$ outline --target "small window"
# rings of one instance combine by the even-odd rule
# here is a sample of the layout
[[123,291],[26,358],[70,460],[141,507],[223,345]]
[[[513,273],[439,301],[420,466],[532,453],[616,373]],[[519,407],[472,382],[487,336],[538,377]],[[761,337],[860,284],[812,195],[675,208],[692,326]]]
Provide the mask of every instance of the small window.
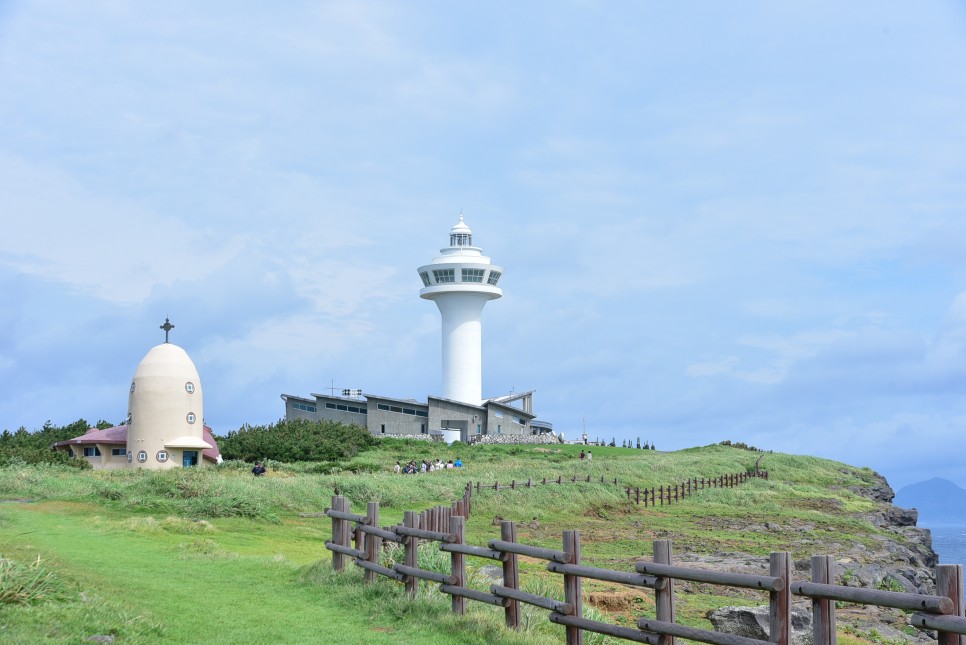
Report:
[[455,269],[438,269],[432,271],[437,284],[448,283],[455,283]]
[[135,382],[132,381],[130,388],[130,392],[133,393],[135,392],[136,386]]
[[490,271],[490,273],[487,282],[490,285],[496,286],[498,282],[502,275],[502,273],[498,271]]
[[139,451],[137,455],[137,459],[140,463],[144,463],[146,462],[148,457],[146,451],[142,450],[140,451]]
[[381,434],[385,434],[386,432],[386,428],[385,424],[381,424]]
[[187,393],[191,394],[195,391],[195,387],[193,383],[189,381],[185,385],[185,389]]
[[426,434],[426,426],[425,424],[421,424],[421,432],[422,434]]
[[163,463],[167,461],[169,457],[168,452],[164,450],[157,451],[156,457],[157,461]]
[[397,406],[390,406],[390,411],[400,413],[402,412],[402,408]]
[[429,287],[431,284],[428,272],[423,271],[425,272],[420,272],[420,277],[425,287]]
[[186,416],[186,419],[189,424],[194,424],[196,420],[196,416],[193,412],[189,412]]
[[482,283],[485,271],[482,269],[472,269],[462,268],[462,282],[478,283]]
[[127,454],[127,459],[128,463],[131,463],[133,460],[133,453],[132,451],[128,451]]
[[416,410],[416,416],[423,417],[428,417],[428,412],[420,410]]
[[494,416],[497,418],[502,418],[504,417],[504,413],[501,411],[498,410],[494,411]]
[[497,433],[500,434],[502,433],[502,429],[500,424],[498,424],[497,429]]
[[119,456],[123,457],[126,456],[127,452],[125,448],[112,448],[111,455],[114,456]]
[[101,456],[99,449],[95,446],[91,447],[84,447],[84,457],[90,457]]
[[325,405],[326,409],[336,409],[336,404],[327,402]]
[[415,409],[404,408],[403,411],[405,414],[412,415],[414,416],[416,413]]
[[336,407],[337,410],[342,411],[348,411],[348,407],[346,405],[342,404],[338,404]]
[[377,409],[380,410],[385,411],[389,411],[390,407],[388,405],[384,404],[377,404]]

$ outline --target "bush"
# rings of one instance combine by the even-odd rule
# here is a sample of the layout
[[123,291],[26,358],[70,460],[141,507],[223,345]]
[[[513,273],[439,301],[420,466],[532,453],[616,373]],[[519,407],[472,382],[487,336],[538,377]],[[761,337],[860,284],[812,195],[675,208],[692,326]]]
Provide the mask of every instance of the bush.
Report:
[[332,421],[313,421],[298,419],[290,421],[283,420],[264,426],[245,426],[218,439],[222,456],[227,460],[237,459],[249,462],[271,460],[286,462],[343,462],[375,445],[376,441],[365,428],[354,425],[346,425]]
[[[64,464],[83,469],[92,468],[88,460],[71,458],[67,453],[53,450],[52,444],[85,434],[90,427],[86,420],[81,419],[64,427],[58,427],[47,421],[41,430],[30,432],[23,426],[14,432],[5,429],[0,436],[0,466],[47,463]],[[97,428],[111,427],[110,422],[98,421]]]

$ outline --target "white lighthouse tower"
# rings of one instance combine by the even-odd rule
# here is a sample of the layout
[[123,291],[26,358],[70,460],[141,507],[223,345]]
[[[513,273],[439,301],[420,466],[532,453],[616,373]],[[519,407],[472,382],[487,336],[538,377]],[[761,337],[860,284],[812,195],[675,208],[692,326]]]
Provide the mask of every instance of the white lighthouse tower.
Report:
[[459,222],[450,230],[450,247],[442,249],[432,263],[418,268],[424,287],[420,292],[420,297],[435,301],[442,316],[442,398],[480,406],[482,400],[482,340],[481,317],[483,308],[487,301],[502,297],[502,291],[497,285],[503,273],[502,267],[493,265],[489,257],[483,255],[481,249],[472,245],[472,233],[460,214]]

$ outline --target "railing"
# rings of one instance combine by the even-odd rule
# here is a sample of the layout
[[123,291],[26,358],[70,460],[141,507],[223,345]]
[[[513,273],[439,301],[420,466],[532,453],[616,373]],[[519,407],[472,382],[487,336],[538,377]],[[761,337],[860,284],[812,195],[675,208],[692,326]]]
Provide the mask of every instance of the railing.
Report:
[[[732,488],[755,478],[768,479],[768,471],[757,470],[753,472],[745,472],[722,475],[716,478],[693,478],[671,485],[646,488],[624,486],[627,497],[640,505],[643,497],[643,506],[669,505],[707,488]],[[598,482],[589,475],[583,476],[574,475],[569,477],[562,476],[538,479],[514,480],[502,484],[498,481],[491,484],[479,482],[469,485],[475,489],[477,494],[482,490],[493,490],[497,492],[508,489],[531,488],[538,485]],[[601,475],[599,483],[619,485],[619,479],[607,479]]]
[[[568,645],[583,643],[583,633],[588,631],[652,645],[673,645],[676,637],[718,645],[762,645],[766,643],[790,644],[791,636],[790,608],[792,595],[812,599],[814,644],[829,645],[836,643],[835,600],[910,610],[910,626],[938,631],[940,645],[966,645],[966,617],[963,601],[963,566],[943,564],[937,568],[937,596],[855,588],[832,584],[834,561],[829,555],[812,557],[812,581],[791,581],[791,558],[788,552],[771,553],[769,575],[759,576],[673,566],[671,540],[658,540],[653,543],[653,561],[638,561],[632,573],[582,565],[579,531],[564,531],[561,550],[517,543],[515,522],[502,521],[500,539],[491,539],[485,547],[465,543],[465,517],[450,513],[447,527],[440,531],[441,518],[433,528],[419,527],[419,514],[407,510],[402,525],[378,529],[379,504],[369,502],[366,515],[351,514],[347,499],[336,495],[326,513],[332,520],[332,540],[325,545],[332,553],[334,570],[342,571],[349,556],[365,571],[365,582],[375,582],[377,574],[404,583],[408,595],[416,596],[419,579],[439,583],[439,590],[452,596],[452,612],[465,615],[467,599],[502,607],[508,628],[520,628],[520,602],[549,611],[548,621],[564,626]],[[675,621],[674,580],[682,580],[766,591],[769,595],[769,628],[767,641],[681,625]],[[582,617],[582,579],[605,581],[654,590],[655,618],[640,617],[636,629]],[[546,561],[548,571],[563,576],[563,601],[522,591],[517,560],[520,555]],[[492,584],[488,592],[466,587],[466,556],[501,562],[503,571],[502,584]],[[451,555],[450,574],[418,568],[418,542],[438,543],[438,549]],[[405,550],[404,561],[387,568],[379,564],[384,540],[403,544]]]

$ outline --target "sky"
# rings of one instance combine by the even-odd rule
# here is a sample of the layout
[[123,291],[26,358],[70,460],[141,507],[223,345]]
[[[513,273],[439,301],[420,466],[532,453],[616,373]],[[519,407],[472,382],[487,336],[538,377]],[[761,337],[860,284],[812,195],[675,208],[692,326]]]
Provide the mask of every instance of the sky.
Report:
[[483,395],[535,390],[534,412],[569,438],[640,439],[666,451],[732,440],[771,450],[831,458],[882,472],[896,488],[938,475],[966,487],[966,5],[958,1],[659,2],[189,2],[139,3],[0,0],[0,425],[7,429],[125,418],[129,380],[170,316],[172,341],[188,350],[204,381],[206,421],[217,434],[283,417],[282,393],[306,396],[333,387],[419,400],[441,393],[440,318],[434,303],[420,299],[417,269],[439,253],[461,212],[485,254],[504,267],[503,298],[487,304],[483,318]]

